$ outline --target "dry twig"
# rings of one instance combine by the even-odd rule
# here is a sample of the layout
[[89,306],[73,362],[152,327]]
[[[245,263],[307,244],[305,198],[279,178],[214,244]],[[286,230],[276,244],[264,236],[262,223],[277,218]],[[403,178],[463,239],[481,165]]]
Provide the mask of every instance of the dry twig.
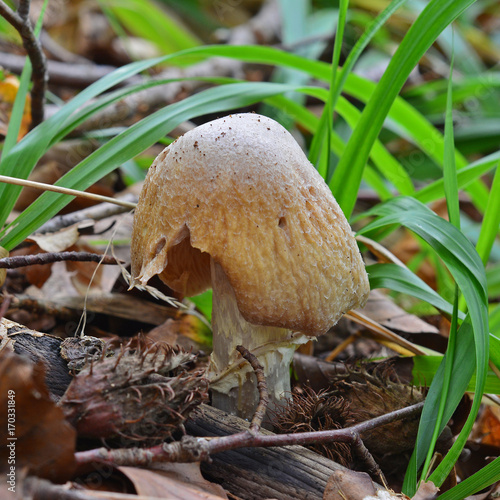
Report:
[[[116,70],[117,67],[109,65],[100,65],[91,63],[73,63],[50,60],[47,63],[47,71],[52,84],[69,86],[77,88],[84,88]],[[24,66],[25,57],[19,55],[2,52],[0,55],[0,65],[12,72],[20,74]],[[143,79],[139,76],[133,76],[118,84],[117,87],[134,84],[142,83]]]
[[258,380],[260,400],[249,429],[232,435],[209,438],[198,438],[191,436],[184,436],[179,442],[167,443],[148,448],[131,448],[113,449],[101,448],[75,453],[76,464],[83,465],[95,462],[107,463],[117,465],[130,465],[148,467],[157,462],[188,462],[209,461],[211,455],[235,449],[247,447],[271,447],[296,445],[303,446],[317,443],[338,442],[344,442],[352,445],[361,460],[365,463],[370,474],[384,482],[384,476],[369,451],[362,442],[360,435],[377,427],[399,420],[411,417],[421,412],[424,402],[419,403],[358,424],[348,428],[343,429],[275,435],[265,435],[258,432],[264,414],[267,406],[267,389],[261,366],[254,355],[241,346],[237,346],[238,350],[251,365],[255,372]]
[[46,59],[39,40],[35,37],[29,16],[30,0],[20,0],[17,12],[15,12],[2,0],[0,0],[0,14],[17,30],[21,37],[25,49],[31,62],[33,70],[32,78],[33,82],[31,93],[32,100],[31,105],[32,122],[31,127],[35,126],[42,122],[44,118],[44,99],[47,86],[48,77],[46,63]]
[[319,442],[330,442],[335,441],[353,443],[359,435],[380,426],[399,420],[413,416],[421,412],[424,402],[419,403],[361,423],[345,429],[310,432],[291,434],[271,435],[253,434],[248,430],[236,434],[208,439],[185,436],[180,441],[172,443],[165,443],[149,448],[143,448],[113,449],[101,448],[75,453],[77,464],[82,465],[94,462],[103,462],[118,465],[132,465],[148,467],[157,462],[192,462],[209,460],[210,455],[230,450],[246,447],[269,447],[297,445],[301,446]]
[[108,265],[117,265],[117,261],[115,257],[87,252],[60,252],[58,253],[43,253],[31,255],[7,257],[0,259],[0,269],[12,269],[34,265],[39,265],[50,264],[55,262],[66,261],[91,262],[95,262]]
[[[116,215],[130,211],[129,207],[108,203],[102,203],[77,211],[57,216],[48,221],[37,230],[37,234],[52,233],[67,227],[90,219],[96,221],[101,220]],[[133,194],[126,194],[121,197],[117,198],[122,201],[135,204],[139,198]]]
[[266,380],[263,372],[263,368],[259,362],[257,357],[254,355],[247,349],[243,346],[239,345],[236,349],[252,367],[257,379],[257,386],[259,393],[259,402],[251,422],[249,429],[251,433],[258,433],[266,412],[269,401],[269,397]]

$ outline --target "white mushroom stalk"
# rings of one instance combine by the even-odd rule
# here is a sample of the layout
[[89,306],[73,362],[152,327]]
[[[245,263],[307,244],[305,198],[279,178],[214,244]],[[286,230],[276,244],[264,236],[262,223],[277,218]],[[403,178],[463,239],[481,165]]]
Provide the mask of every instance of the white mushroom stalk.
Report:
[[247,417],[252,415],[258,403],[258,393],[256,389],[256,378],[253,371],[246,362],[242,362],[236,350],[237,345],[243,345],[257,356],[264,372],[269,392],[269,409],[273,410],[291,396],[290,377],[290,365],[297,345],[305,343],[310,339],[304,335],[292,335],[291,331],[278,327],[254,325],[244,319],[239,310],[234,291],[221,266],[211,259],[211,268],[213,295],[212,324],[213,334],[213,353],[210,360],[209,377],[211,384],[213,405],[222,410]]
[[[263,366],[271,396],[275,404],[284,396],[289,396],[290,380],[289,366],[296,346],[311,336],[323,335],[346,311],[364,304],[369,292],[367,274],[351,229],[330,190],[289,132],[274,120],[255,114],[237,114],[207,123],[185,134],[163,151],[156,159],[149,171],[136,209],[131,247],[132,275],[137,283],[144,284],[156,274],[171,288],[187,296],[199,294],[211,286],[214,290],[213,309],[214,348],[210,368],[215,403],[230,412],[249,418],[257,401],[257,392],[250,369],[245,363],[233,370],[238,357],[235,348],[239,343],[254,353]],[[304,334],[292,336],[291,331]]]

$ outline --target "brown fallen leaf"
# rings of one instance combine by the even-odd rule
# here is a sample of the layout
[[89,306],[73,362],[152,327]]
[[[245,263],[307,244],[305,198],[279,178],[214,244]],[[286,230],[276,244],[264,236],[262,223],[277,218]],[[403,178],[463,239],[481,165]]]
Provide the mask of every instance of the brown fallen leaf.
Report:
[[18,474],[23,468],[27,468],[31,474],[58,482],[64,481],[70,478],[74,469],[74,457],[76,434],[73,428],[65,420],[61,409],[54,404],[44,383],[44,369],[42,363],[34,364],[22,356],[17,355],[4,348],[0,353],[0,406],[3,410],[0,414],[0,440],[8,445],[0,448],[0,462],[5,472],[11,472],[13,467],[14,474]]
[[486,406],[480,417],[476,423],[474,434],[483,439],[481,443],[500,447],[500,410],[498,407],[490,406]]
[[431,500],[436,498],[439,491],[439,488],[435,486],[433,482],[430,481],[426,482],[421,482],[419,487],[416,493],[412,498],[412,500]]
[[424,321],[417,316],[408,313],[393,302],[391,298],[384,294],[376,290],[370,292],[369,300],[363,309],[364,314],[387,328],[406,334],[430,333],[439,334],[439,330],[434,326]]
[[[0,79],[0,134],[6,135],[14,102],[21,82],[17,76],[3,70]],[[31,97],[29,93],[26,96],[25,105],[18,135],[18,140],[22,138],[28,131],[31,120]]]
[[209,345],[211,339],[209,327],[198,317],[192,314],[178,311],[174,318],[169,318],[164,322],[151,330],[147,334],[148,338],[156,342],[165,342],[171,345],[178,345],[187,350],[192,349],[199,352],[200,347]]
[[367,473],[347,470],[337,470],[329,477],[323,496],[323,500],[357,500],[362,499],[367,496],[376,494],[376,489],[370,477]]
[[58,231],[50,233],[37,234],[30,236],[29,240],[34,241],[43,251],[50,252],[61,252],[67,250],[77,242],[80,236],[78,228],[79,224],[74,224]]
[[173,463],[171,464],[161,464],[161,470],[150,470],[131,467],[119,467],[119,469],[133,484],[138,495],[152,497],[165,498],[166,491],[168,493],[168,498],[174,500],[219,500],[228,498],[224,490],[221,486],[205,480],[201,474],[199,463],[180,464]]

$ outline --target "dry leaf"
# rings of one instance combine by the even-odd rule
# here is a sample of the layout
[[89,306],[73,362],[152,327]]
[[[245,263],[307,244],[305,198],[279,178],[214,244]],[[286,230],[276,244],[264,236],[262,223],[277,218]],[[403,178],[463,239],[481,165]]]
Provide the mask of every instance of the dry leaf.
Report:
[[[4,409],[0,414],[0,440],[8,445],[0,448],[0,462],[3,467],[15,467],[16,475],[24,467],[28,468],[31,474],[55,481],[63,481],[71,477],[74,467],[74,455],[76,434],[74,430],[65,420],[62,411],[52,401],[44,382],[44,369],[42,364],[33,364],[25,358],[12,353],[7,348],[0,351],[0,406]],[[13,464],[8,460],[14,460]]]
[[162,469],[154,471],[130,467],[119,467],[119,470],[127,476],[133,483],[137,493],[144,496],[165,498],[165,492],[168,491],[169,498],[183,500],[211,500],[228,499],[224,489],[220,486],[205,480],[201,474],[200,467],[198,463],[181,464],[174,463],[172,464],[158,464]]
[[481,443],[500,447],[500,408],[487,405],[476,425],[475,433],[479,436],[484,436]]
[[422,482],[419,487],[416,493],[412,498],[412,500],[431,500],[437,497],[437,495],[440,490],[435,486],[433,482],[430,481],[426,482]]
[[37,234],[30,236],[29,240],[33,241],[43,250],[47,252],[61,252],[67,250],[75,244],[79,237],[79,232],[78,228],[79,224],[74,224],[72,225],[53,233]]
[[430,333],[439,334],[439,330],[434,326],[429,324],[413,314],[409,314],[394,303],[389,297],[378,291],[371,291],[368,301],[362,311],[365,315],[389,329],[405,333]]
[[376,489],[370,477],[367,473],[348,470],[337,470],[329,477],[323,496],[323,500],[358,500],[362,499],[366,496],[376,494]]
[[[2,70],[2,77],[0,77],[0,134],[6,135],[14,102],[18,91],[20,82],[18,77],[9,73],[5,74],[5,70]],[[26,97],[25,106],[22,119],[18,137],[18,140],[22,138],[28,131],[31,120],[31,97],[29,92]]]

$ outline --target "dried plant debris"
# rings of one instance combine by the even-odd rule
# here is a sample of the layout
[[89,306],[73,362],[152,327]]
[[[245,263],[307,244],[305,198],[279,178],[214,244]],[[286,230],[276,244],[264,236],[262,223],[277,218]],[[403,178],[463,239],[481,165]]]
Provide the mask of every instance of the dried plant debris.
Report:
[[[396,373],[390,364],[380,363],[369,368],[361,366],[349,368],[344,374],[339,374],[336,380],[332,380],[332,394],[349,402],[350,416],[354,424],[374,418],[420,402],[424,400],[424,396],[419,389],[411,385],[401,383]],[[381,456],[397,454],[413,450],[417,432],[419,419],[416,417],[410,420],[405,419],[381,426],[363,434],[362,438],[365,445],[373,455]],[[398,436],[398,440],[394,440],[394,436]]]
[[[342,398],[338,398],[325,391],[316,392],[306,386],[303,390],[293,390],[292,398],[285,407],[281,407],[277,410],[274,430],[278,433],[292,433],[309,432],[340,429],[352,425],[349,414],[349,403]],[[346,443],[336,442],[319,443],[308,446],[309,449],[313,450],[342,465],[349,466],[352,462],[351,446]]]
[[[80,336],[76,337],[69,337],[63,340],[60,347],[60,355],[67,363],[68,369],[74,372],[79,372],[88,364],[99,359],[102,355],[105,348],[105,342],[101,339],[89,336]],[[106,352],[106,355],[111,356],[113,355],[113,351],[109,348]]]
[[[348,427],[423,401],[424,395],[418,388],[400,382],[390,364],[384,363],[372,364],[364,366],[344,366],[337,374],[329,373],[328,388],[316,391],[306,385],[293,391],[291,401],[276,414],[276,431],[289,433],[322,430],[331,430]],[[361,435],[363,442],[385,473],[390,474],[406,466],[406,461],[414,447],[418,426],[418,416],[411,419],[404,419],[378,427]],[[353,455],[350,445],[342,443],[315,444],[309,448],[343,465],[353,468],[357,468],[357,457]],[[393,436],[399,436],[396,441]]]
[[111,356],[107,356],[105,349],[99,359],[93,361],[82,369],[74,378],[60,404],[67,418],[74,426],[81,437],[110,439],[116,437],[121,437],[120,445],[125,446],[131,442],[149,445],[160,442],[171,437],[172,433],[181,426],[192,410],[208,399],[208,383],[200,370],[189,371],[195,360],[196,356],[179,348],[174,348],[166,344],[147,345],[143,339],[134,339]]
[[3,349],[0,353],[0,404],[4,411],[0,412],[0,440],[5,444],[0,451],[0,469],[8,475],[14,476],[13,482],[20,478],[21,471],[54,481],[64,481],[71,477],[74,467],[74,456],[76,435],[74,429],[65,421],[63,413],[51,399],[44,382],[44,367],[42,363],[35,364],[25,357]]

